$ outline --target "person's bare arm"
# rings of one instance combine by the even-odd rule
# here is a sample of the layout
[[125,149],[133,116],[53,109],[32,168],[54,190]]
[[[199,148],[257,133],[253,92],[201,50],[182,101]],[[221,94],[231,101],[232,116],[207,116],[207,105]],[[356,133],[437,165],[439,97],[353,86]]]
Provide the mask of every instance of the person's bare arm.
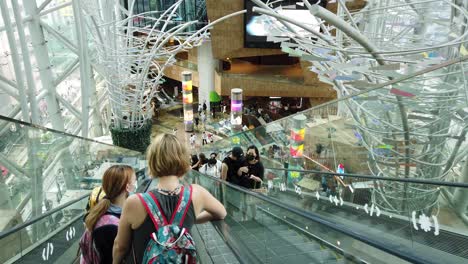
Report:
[[242,176],[243,173],[248,173],[249,170],[247,166],[242,166],[244,167],[240,167],[237,172],[238,177],[239,176]]
[[221,170],[221,178],[222,180],[226,180],[227,176],[228,167],[226,163],[222,163]]
[[125,255],[128,250],[131,243],[132,225],[131,223],[133,219],[132,218],[135,212],[135,207],[140,203],[139,198],[135,195],[131,195],[126,201],[123,208],[119,223],[117,236],[114,242],[113,251],[113,263],[117,264],[121,263]]
[[226,217],[227,213],[223,205],[214,197],[207,190],[200,186],[192,183],[194,194],[195,194],[193,198],[195,203],[194,202],[194,207],[196,215],[196,223],[204,223],[210,221],[217,220],[221,220]]
[[190,167],[193,169],[195,169],[199,166],[200,162],[199,160],[197,163]]

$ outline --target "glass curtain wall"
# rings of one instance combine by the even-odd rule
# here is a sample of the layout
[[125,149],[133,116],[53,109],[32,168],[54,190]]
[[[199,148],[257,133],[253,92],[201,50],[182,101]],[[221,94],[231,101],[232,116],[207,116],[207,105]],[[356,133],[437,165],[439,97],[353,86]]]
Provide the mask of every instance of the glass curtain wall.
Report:
[[[200,28],[208,22],[206,10],[206,5],[205,1],[199,0],[184,0],[178,11],[174,20],[175,21],[185,22],[188,21],[198,20],[201,23],[196,27]],[[160,10],[168,10],[171,6],[177,2],[177,0],[134,0],[133,13],[137,14]],[[136,19],[133,23],[137,26],[141,27],[152,26],[153,21],[149,19]],[[130,8],[131,1],[125,0],[121,2],[127,9],[131,9]],[[152,16],[155,18],[159,18],[158,13],[154,13]]]

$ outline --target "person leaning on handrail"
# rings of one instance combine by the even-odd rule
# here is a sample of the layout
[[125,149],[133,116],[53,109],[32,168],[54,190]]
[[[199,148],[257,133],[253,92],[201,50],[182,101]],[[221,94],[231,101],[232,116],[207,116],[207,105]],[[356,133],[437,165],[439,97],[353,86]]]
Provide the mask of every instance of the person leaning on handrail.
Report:
[[[150,190],[146,193],[133,195],[128,198],[124,205],[118,232],[113,251],[113,263],[121,263],[127,252],[126,263],[142,263],[147,247],[152,240],[162,241],[157,231],[153,220],[162,215],[171,222],[180,212],[184,212],[183,220],[179,220],[180,228],[190,231],[194,223],[203,223],[209,221],[225,219],[226,211],[223,205],[204,188],[196,184],[183,186],[180,179],[190,170],[190,164],[188,158],[188,149],[172,134],[160,134],[153,141],[147,149],[147,156],[149,171],[151,176],[158,179],[158,183],[155,189]],[[152,208],[151,212],[156,212],[157,215],[148,213],[149,208],[145,204],[148,196],[153,197],[153,201],[159,204],[158,208]],[[183,202],[186,197],[190,197],[187,202]],[[186,196],[189,191],[190,195]]]

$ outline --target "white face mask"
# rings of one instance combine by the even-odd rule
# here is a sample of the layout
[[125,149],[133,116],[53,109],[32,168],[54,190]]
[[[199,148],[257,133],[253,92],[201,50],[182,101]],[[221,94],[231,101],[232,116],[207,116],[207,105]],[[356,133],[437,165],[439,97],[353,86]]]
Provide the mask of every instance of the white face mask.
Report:
[[129,195],[134,194],[136,191],[138,184],[137,180],[134,180],[136,181],[132,184],[129,184],[128,189]]

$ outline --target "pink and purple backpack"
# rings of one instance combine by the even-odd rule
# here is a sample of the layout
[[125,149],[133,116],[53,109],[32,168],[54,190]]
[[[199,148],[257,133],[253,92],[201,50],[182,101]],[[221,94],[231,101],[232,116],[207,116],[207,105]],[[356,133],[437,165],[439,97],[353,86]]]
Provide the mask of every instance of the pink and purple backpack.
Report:
[[[100,258],[99,253],[96,248],[92,236],[92,232],[86,229],[79,241],[79,245],[81,253],[80,264],[95,264],[100,263]],[[104,226],[109,225],[114,225],[118,226],[120,220],[117,216],[110,214],[104,214],[97,222],[94,229]]]

